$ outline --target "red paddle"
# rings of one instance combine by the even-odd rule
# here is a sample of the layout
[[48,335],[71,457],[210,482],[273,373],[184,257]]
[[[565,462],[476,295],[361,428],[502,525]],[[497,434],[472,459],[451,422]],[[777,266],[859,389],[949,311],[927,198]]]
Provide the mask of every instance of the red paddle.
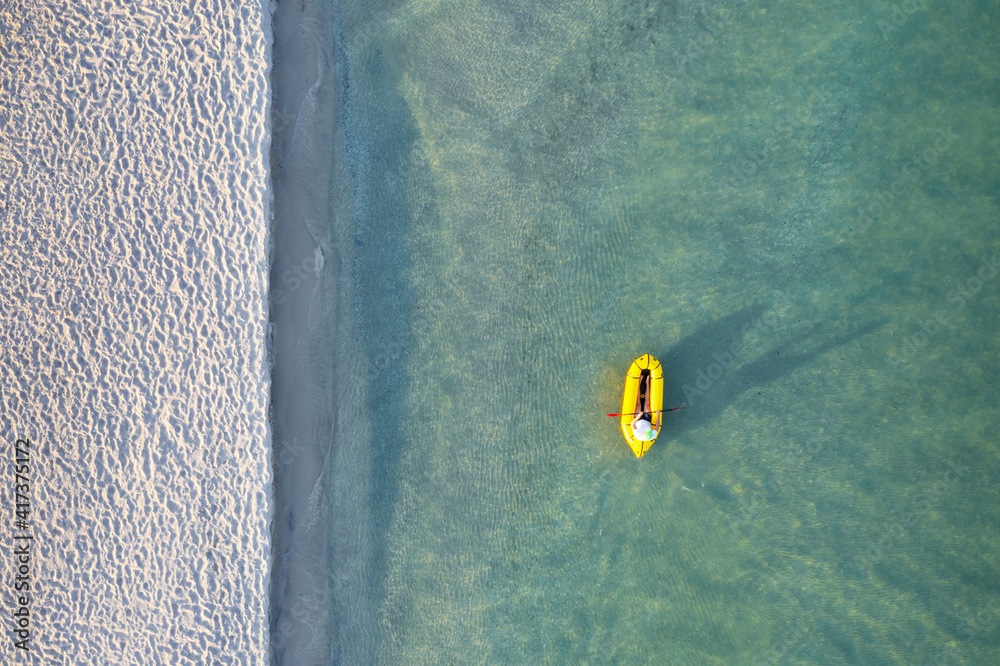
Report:
[[[653,412],[670,412],[679,410],[687,408],[685,406],[674,408],[657,410],[653,410]],[[612,417],[627,415],[635,415],[643,412],[636,412],[638,413],[622,414],[623,413],[617,414],[608,414],[605,416]]]

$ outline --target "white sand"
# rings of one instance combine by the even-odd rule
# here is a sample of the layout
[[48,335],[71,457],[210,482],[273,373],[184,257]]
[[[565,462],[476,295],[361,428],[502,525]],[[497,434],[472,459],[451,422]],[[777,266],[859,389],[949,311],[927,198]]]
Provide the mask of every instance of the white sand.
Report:
[[[269,92],[270,19],[266,3],[243,0],[142,1],[126,4],[113,0],[10,1],[0,4],[0,248],[3,281],[0,293],[0,421],[3,431],[4,543],[11,544],[13,513],[12,453],[15,437],[31,438],[32,557],[31,653],[17,651],[7,629],[0,641],[0,662],[60,664],[261,664],[268,660],[269,483],[268,370],[264,342],[267,329]],[[13,606],[13,558],[5,550],[0,571],[5,619]]]

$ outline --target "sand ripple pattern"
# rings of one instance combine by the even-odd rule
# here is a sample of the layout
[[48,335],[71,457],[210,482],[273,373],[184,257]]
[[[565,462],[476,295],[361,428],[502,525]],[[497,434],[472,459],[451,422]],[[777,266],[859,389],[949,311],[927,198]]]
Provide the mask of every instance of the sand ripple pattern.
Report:
[[[33,641],[31,654],[16,654],[11,640],[2,640],[2,663],[188,664],[261,663],[266,659],[269,472],[265,335],[269,193],[266,163],[270,26],[265,4],[220,0],[111,2],[98,0],[37,2],[13,0],[0,7],[0,169],[5,188],[0,201],[0,246],[3,286],[0,296],[0,383],[4,449],[20,436],[33,440]],[[12,580],[11,559],[4,557],[2,577]]]

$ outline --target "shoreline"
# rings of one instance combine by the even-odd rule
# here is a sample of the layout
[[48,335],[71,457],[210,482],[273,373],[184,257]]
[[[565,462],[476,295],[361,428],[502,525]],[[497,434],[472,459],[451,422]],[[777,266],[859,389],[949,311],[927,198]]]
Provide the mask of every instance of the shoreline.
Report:
[[332,62],[332,46],[317,37],[332,26],[331,10],[314,3],[278,3],[270,17],[273,38],[271,81],[272,88],[270,174],[272,193],[269,348],[271,368],[271,398],[269,416],[272,439],[273,492],[271,578],[269,588],[270,663],[320,663],[336,652],[327,544],[330,529],[323,508],[324,476],[333,437],[335,347],[327,339],[336,324],[338,266],[330,225],[331,167],[337,116],[323,111],[337,108],[336,74]]
[[271,79],[274,128],[270,161],[274,203],[271,232],[270,315],[271,406],[273,485],[272,557],[269,596],[270,663],[372,663],[379,649],[378,629],[380,598],[374,557],[379,539],[373,505],[375,458],[374,425],[368,408],[372,370],[356,316],[356,248],[355,177],[348,160],[351,145],[344,122],[350,76],[350,50],[339,3],[278,4],[272,17],[273,51]]

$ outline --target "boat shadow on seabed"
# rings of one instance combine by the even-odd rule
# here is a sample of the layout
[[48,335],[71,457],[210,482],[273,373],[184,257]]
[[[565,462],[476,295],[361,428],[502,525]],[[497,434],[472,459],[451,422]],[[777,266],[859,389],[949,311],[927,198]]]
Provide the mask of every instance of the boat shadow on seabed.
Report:
[[[664,391],[665,403],[686,405],[686,410],[675,412],[664,423],[664,434],[671,439],[714,418],[744,393],[790,374],[822,354],[859,338],[881,327],[884,322],[867,323],[836,337],[828,338],[822,335],[828,328],[843,327],[843,320],[829,325],[817,324],[788,338],[783,338],[765,314],[766,305],[754,305],[712,322],[686,337],[668,351],[658,355],[665,367]],[[778,339],[777,343],[762,355],[750,361],[755,354],[747,349],[747,338],[754,333],[764,342],[769,338]]]

